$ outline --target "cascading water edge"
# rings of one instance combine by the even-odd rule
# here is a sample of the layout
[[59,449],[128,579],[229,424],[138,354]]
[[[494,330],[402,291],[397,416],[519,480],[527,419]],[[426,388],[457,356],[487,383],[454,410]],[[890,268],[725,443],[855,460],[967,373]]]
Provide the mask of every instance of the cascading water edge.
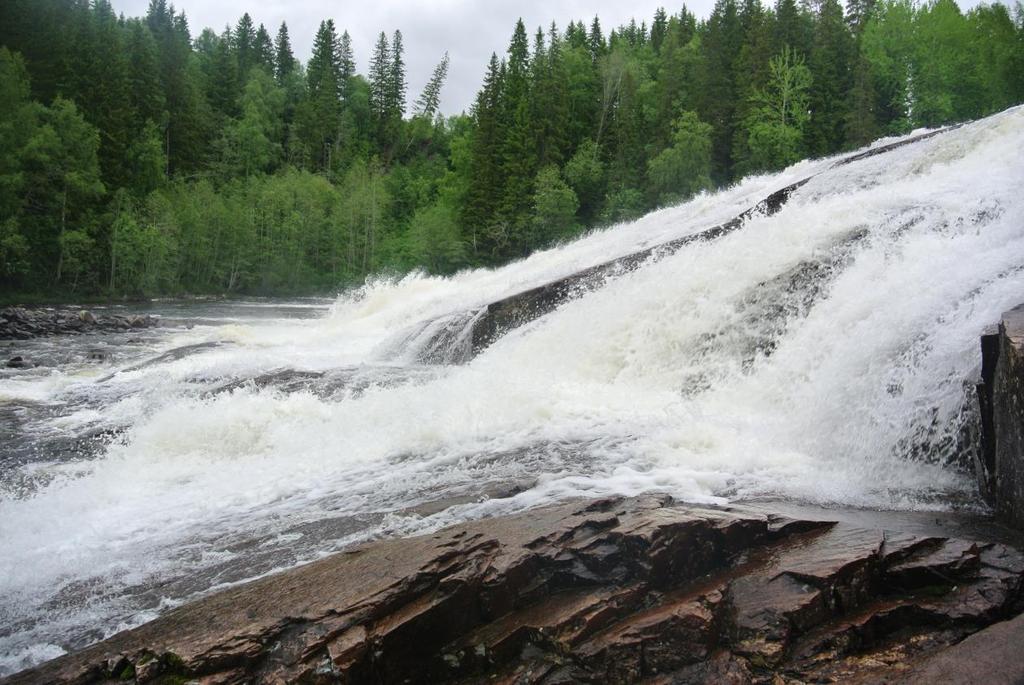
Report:
[[[595,233],[500,269],[375,282],[340,298],[317,318],[223,320],[189,330],[166,328],[138,357],[209,342],[221,343],[142,367],[126,357],[103,368],[76,366],[0,378],[0,402],[40,408],[17,434],[39,448],[17,463],[0,487],[0,672],[9,673],[142,621],[202,593],[313,559],[367,537],[422,533],[452,522],[519,510],[569,497],[663,491],[696,503],[775,497],[827,505],[891,509],[941,509],[978,504],[957,438],[969,421],[979,333],[1024,294],[1024,110],[1018,108],[848,165],[818,159]],[[473,353],[467,331],[488,304],[582,270],[728,222],[772,192],[805,179],[775,212],[754,212],[734,231],[682,247],[601,279]],[[43,437],[86,433],[111,435],[71,460]]]

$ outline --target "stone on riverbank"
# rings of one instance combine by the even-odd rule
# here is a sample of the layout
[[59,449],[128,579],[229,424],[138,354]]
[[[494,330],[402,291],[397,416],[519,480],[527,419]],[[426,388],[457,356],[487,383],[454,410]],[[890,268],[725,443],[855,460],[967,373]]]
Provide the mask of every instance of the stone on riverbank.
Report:
[[982,381],[979,385],[979,402],[981,409],[982,439],[982,487],[999,516],[1012,525],[1024,529],[1024,305],[1020,305],[1002,316],[997,330],[986,333],[982,338]]
[[[780,517],[745,508],[717,509],[677,504],[665,496],[563,503],[515,515],[459,525],[428,536],[371,543],[308,565],[215,594],[89,648],[12,677],[7,683],[91,683],[120,678],[142,682],[475,683],[709,683],[884,682],[909,676],[930,657],[1021,609],[1024,555],[1003,544],[876,529],[848,523]],[[998,674],[1002,665],[989,662],[987,673]]]
[[17,307],[9,307],[0,311],[0,340],[20,340],[69,334],[123,332],[134,329],[149,328],[159,325],[159,318],[147,315],[133,315],[125,316],[109,314],[96,315],[87,310],[65,309],[32,309]]

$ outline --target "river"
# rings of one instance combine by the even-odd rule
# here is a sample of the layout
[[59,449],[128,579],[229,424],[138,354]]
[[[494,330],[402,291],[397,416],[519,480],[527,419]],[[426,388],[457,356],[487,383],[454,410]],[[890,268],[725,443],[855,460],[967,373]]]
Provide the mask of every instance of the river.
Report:
[[[197,595],[317,558],[369,537],[416,534],[459,521],[515,511],[570,497],[663,490],[695,503],[775,499],[845,507],[933,510],[981,507],[969,466],[981,330],[1024,297],[1024,112],[1018,108],[889,152],[839,166],[837,158],[809,161],[587,236],[500,269],[377,281],[329,300],[155,303],[144,312],[162,316],[162,327],[112,336],[71,337],[1,345],[41,366],[0,371],[0,676],[146,621]],[[614,277],[506,334],[471,359],[457,348],[424,357],[425,348],[466,346],[462,332],[488,303],[608,260],[725,223],[780,187],[809,178],[777,213],[751,215],[739,229],[712,240],[697,241]]]

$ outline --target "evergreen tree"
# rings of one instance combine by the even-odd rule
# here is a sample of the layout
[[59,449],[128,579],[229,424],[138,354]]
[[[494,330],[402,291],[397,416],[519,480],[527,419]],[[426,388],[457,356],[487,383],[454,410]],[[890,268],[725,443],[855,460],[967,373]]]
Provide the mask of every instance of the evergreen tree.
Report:
[[601,25],[598,16],[594,15],[588,36],[588,44],[592,60],[595,64],[605,54],[607,47],[602,31]]
[[236,53],[232,50],[231,43],[232,38],[230,32],[227,30],[213,41],[213,53],[206,79],[208,89],[208,98],[211,108],[225,118],[232,118],[238,114],[238,99],[241,88],[241,83]]
[[473,110],[475,129],[472,146],[470,168],[470,182],[462,212],[461,221],[473,260],[490,259],[494,250],[494,242],[486,228],[492,222],[501,194],[502,181],[500,158],[505,136],[503,91],[504,87],[501,66],[496,54],[492,54],[482,88],[477,97]]
[[275,75],[279,85],[284,85],[289,75],[295,70],[296,62],[293,54],[287,27],[286,23],[282,22],[277,34],[275,45]]
[[838,0],[822,0],[816,22],[815,38],[809,63],[812,79],[810,98],[811,115],[805,132],[807,151],[813,155],[826,155],[842,149],[845,143],[845,125],[847,118],[847,94],[851,89],[853,78],[851,59],[854,45],[843,16],[843,10]]
[[446,51],[441,61],[435,68],[416,104],[415,115],[431,119],[438,110],[441,90],[448,73],[449,61],[449,56]]
[[701,93],[697,111],[701,120],[711,124],[713,128],[712,145],[712,177],[721,182],[730,180],[733,176],[732,161],[732,148],[735,135],[736,119],[737,91],[735,79],[735,62],[741,51],[742,29],[734,0],[717,0],[713,11],[704,28],[702,39],[703,65],[703,75],[699,89]]
[[350,100],[352,87],[352,79],[356,74],[356,70],[350,36],[347,30],[342,32],[337,44],[335,61],[338,66],[339,96],[345,104]]
[[163,124],[165,102],[159,77],[159,59],[155,42],[148,28],[139,20],[132,20],[127,23],[128,91],[131,101],[131,109],[134,115],[133,125],[135,132],[140,130],[148,123]]
[[262,23],[256,33],[254,47],[256,59],[256,64],[265,70],[265,72],[271,75],[275,75],[276,71],[275,60],[275,50],[274,45],[266,28]]
[[664,8],[660,7],[656,10],[651,29],[650,40],[652,47],[656,53],[660,53],[661,48],[668,30],[668,18]]
[[259,63],[257,36],[251,17],[245,12],[238,22],[230,38],[231,46],[233,47],[241,80],[246,80],[250,69]]
[[375,45],[371,58],[369,75],[370,87],[370,105],[371,111],[377,123],[378,130],[381,130],[389,113],[390,81],[392,62],[391,52],[386,34],[381,32]]
[[393,122],[400,121],[405,112],[405,105],[407,86],[404,59],[404,49],[401,32],[396,30],[393,35],[390,54],[391,60],[388,71],[387,82],[386,111],[387,118]]
[[794,0],[777,0],[775,7],[775,27],[773,52],[777,54],[782,52],[786,46],[795,51],[796,55],[806,57],[810,55],[812,40],[812,27],[811,18],[808,12]]
[[329,170],[332,165],[332,157],[336,141],[337,125],[341,110],[338,94],[339,66],[336,61],[337,38],[333,21],[329,19],[321,22],[314,41],[313,52],[306,71],[307,81],[307,98],[295,114],[315,163],[320,169]]

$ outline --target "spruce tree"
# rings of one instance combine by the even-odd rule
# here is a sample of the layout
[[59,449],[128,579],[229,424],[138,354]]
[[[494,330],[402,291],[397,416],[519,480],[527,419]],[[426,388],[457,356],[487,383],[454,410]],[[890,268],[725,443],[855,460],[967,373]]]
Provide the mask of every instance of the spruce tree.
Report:
[[666,36],[668,28],[668,20],[667,15],[663,7],[659,7],[656,11],[651,27],[650,38],[651,46],[656,54],[660,53],[662,45]]
[[288,77],[295,69],[296,63],[292,50],[286,22],[282,22],[277,34],[275,44],[275,75],[279,85],[283,85]]
[[838,0],[823,0],[815,23],[815,37],[809,64],[812,77],[810,100],[811,116],[805,133],[808,152],[814,155],[827,155],[842,149],[845,143],[845,124],[847,117],[847,95],[852,85],[852,56],[854,45],[844,19],[843,10]]
[[735,63],[740,54],[743,36],[735,0],[717,0],[713,11],[704,28],[702,39],[702,50],[704,59],[703,76],[697,90],[701,93],[698,112],[701,119],[713,126],[712,178],[721,183],[733,179],[732,148],[735,135],[737,95],[735,76]]
[[391,53],[386,34],[382,31],[379,35],[371,57],[369,73],[370,91],[370,110],[379,128],[387,116],[390,92],[389,85],[389,80],[392,62]]
[[258,63],[257,42],[257,36],[252,19],[248,13],[244,13],[236,25],[232,38],[232,44],[236,57],[240,77],[243,81],[247,78],[249,70]]
[[404,58],[404,49],[401,31],[396,30],[393,35],[390,53],[391,61],[388,69],[387,84],[386,116],[390,122],[400,121],[404,115],[407,86]]
[[492,261],[495,246],[491,234],[486,230],[494,218],[495,211],[501,196],[501,172],[500,157],[504,142],[503,112],[504,108],[503,96],[502,69],[496,54],[492,53],[482,88],[478,94],[472,112],[475,130],[472,140],[470,184],[460,218],[473,260]]
[[232,50],[231,45],[232,37],[230,31],[226,30],[216,41],[207,81],[209,89],[208,98],[213,110],[223,117],[230,118],[238,115],[238,100],[241,90],[241,80],[236,51]]
[[275,52],[273,43],[265,26],[261,23],[255,36],[255,47],[256,63],[265,70],[268,75],[275,75]]
[[162,122],[164,109],[164,98],[159,77],[159,61],[156,44],[147,26],[137,20],[130,20],[127,25],[128,81],[135,129],[140,131],[147,121],[158,125]]
[[599,18],[595,15],[592,21],[588,37],[588,43],[592,59],[595,63],[605,54],[607,46],[603,35]]
[[340,112],[340,103],[338,99],[338,87],[339,69],[336,60],[336,50],[337,38],[333,21],[329,19],[321,22],[314,40],[313,52],[307,68],[307,101],[303,104],[302,111],[295,116],[301,119],[307,142],[319,167],[327,170],[331,168],[333,151]]
[[416,104],[415,115],[431,119],[438,110],[441,90],[447,76],[449,64],[449,56],[446,51],[441,61],[435,68]]
[[777,0],[775,7],[775,27],[773,52],[778,55],[787,45],[799,55],[809,57],[811,49],[812,33],[810,15],[794,0]]
[[351,42],[351,37],[346,29],[341,35],[336,48],[335,61],[338,67],[339,96],[344,103],[348,103],[351,96],[351,80],[356,74],[356,70]]

